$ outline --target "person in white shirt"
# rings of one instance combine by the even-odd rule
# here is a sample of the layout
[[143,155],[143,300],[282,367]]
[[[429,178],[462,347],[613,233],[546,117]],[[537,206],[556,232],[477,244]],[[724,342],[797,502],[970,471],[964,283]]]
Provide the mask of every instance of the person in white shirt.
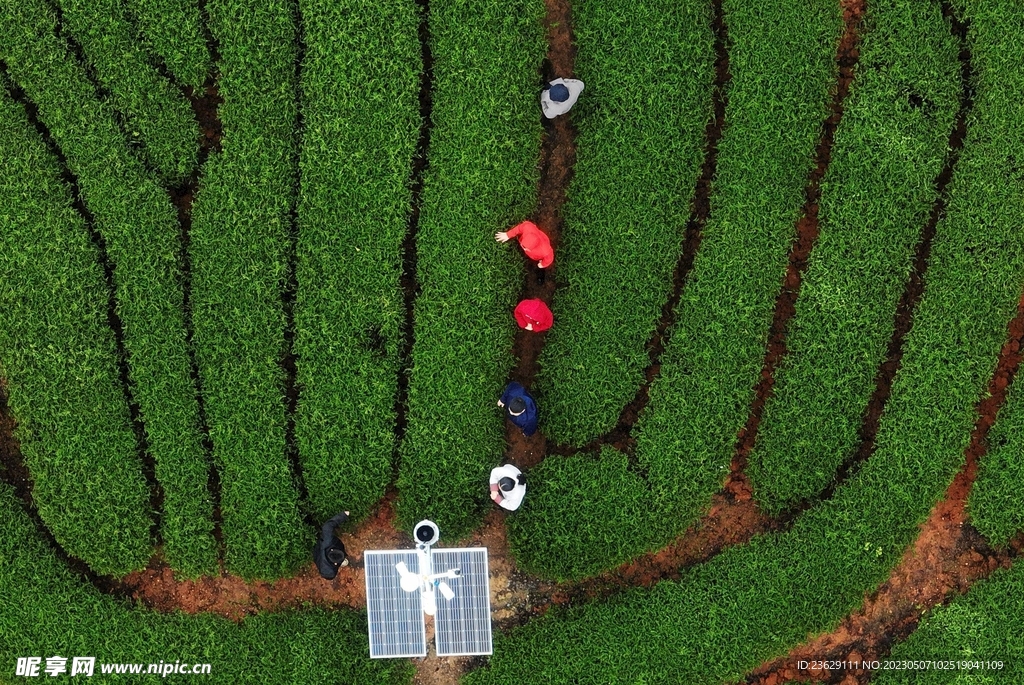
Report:
[[501,507],[511,511],[518,509],[524,497],[526,489],[526,483],[525,478],[521,471],[511,464],[506,464],[492,470],[490,476],[490,495],[493,501]]
[[581,80],[559,78],[549,82],[548,86],[543,90],[540,98],[543,113],[546,118],[551,119],[567,112],[571,109],[584,89],[584,84]]

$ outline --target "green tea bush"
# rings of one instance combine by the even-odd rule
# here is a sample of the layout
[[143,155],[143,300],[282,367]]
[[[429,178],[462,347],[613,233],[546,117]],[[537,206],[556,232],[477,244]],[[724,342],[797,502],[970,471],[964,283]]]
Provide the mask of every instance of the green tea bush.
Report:
[[144,565],[151,551],[147,488],[118,373],[115,340],[106,320],[108,291],[83,219],[72,209],[69,191],[61,182],[59,165],[33,131],[23,109],[0,90],[0,226],[0,375],[8,380],[11,410],[17,419],[22,452],[34,479],[34,493],[41,516],[64,549],[105,573],[117,573]]
[[363,515],[380,499],[390,479],[396,427],[395,405],[405,309],[399,282],[402,272],[402,246],[411,210],[410,174],[420,128],[418,93],[423,66],[418,35],[419,16],[414,0],[383,4],[365,0],[301,0],[305,50],[301,74],[303,124],[298,215],[298,288],[295,315],[298,382],[301,391],[294,426],[311,508],[323,520],[344,509]]
[[573,2],[573,30],[579,47],[575,73],[587,87],[571,114],[578,128],[576,158],[556,264],[558,281],[565,284],[556,291],[553,310],[557,325],[550,331],[540,360],[542,371],[537,382],[543,429],[549,438],[579,446],[615,426],[621,408],[632,398],[650,360],[645,348],[672,289],[673,276],[690,211],[689,205],[704,152],[706,124],[713,115],[711,97],[715,57],[710,3],[697,1],[649,0],[645,2],[588,0]]
[[171,73],[182,82],[197,89],[203,85],[211,67],[211,59],[203,33],[202,19],[199,3],[194,0],[125,0],[125,6],[138,23],[144,42],[144,47],[160,56]]
[[[104,241],[113,272],[117,313],[122,324],[133,395],[140,407],[149,449],[155,463],[155,474],[164,491],[162,535],[169,564],[192,574],[215,564],[212,511],[206,486],[210,469],[201,442],[198,403],[187,350],[179,256],[181,252],[177,215],[165,192],[133,154],[114,121],[110,106],[98,100],[85,72],[57,36],[53,12],[43,0],[24,0],[9,6],[0,16],[0,56],[14,81],[24,89],[27,98],[38,107],[38,116],[66,158],[68,169],[76,178],[86,207],[93,217],[95,228]],[[118,561],[118,574],[142,565],[137,552]]]
[[[747,670],[783,653],[809,636],[831,629],[885,579],[959,469],[977,416],[976,405],[984,397],[1024,282],[1024,234],[1019,229],[1023,202],[993,205],[1019,193],[1008,160],[1024,139],[1012,122],[1015,110],[1008,106],[1019,93],[1013,63],[1002,58],[999,71],[979,69],[976,100],[964,149],[951,183],[946,216],[937,226],[925,288],[879,430],[875,454],[828,499],[808,511],[786,532],[755,537],[748,545],[729,548],[703,565],[685,570],[680,582],[664,582],[649,590],[636,589],[605,603],[593,603],[535,621],[497,641],[490,668],[469,675],[469,685],[515,682],[576,682],[718,683],[741,678]],[[1005,14],[973,12],[971,41],[976,55],[1017,54],[1024,12],[1005,5]],[[1007,133],[1007,138],[991,137],[994,130]],[[971,7],[995,5],[977,0]],[[874,4],[875,19],[885,21]]]
[[283,293],[286,285],[291,213],[297,197],[297,6],[289,1],[210,0],[211,28],[220,45],[220,93],[225,99],[218,111],[224,127],[223,150],[208,160],[194,206],[190,244],[194,338],[216,462],[220,468],[222,525],[227,569],[247,577],[275,578],[309,559],[313,536],[300,517],[297,489],[286,454],[284,372],[280,364],[285,351]]
[[[916,630],[903,642],[894,647],[889,658],[896,661],[938,661],[944,664],[941,668],[892,670],[881,671],[872,681],[881,685],[990,685],[1020,682],[1024,675],[1024,642],[1020,639],[1024,631],[1024,565],[1018,562],[1009,570],[1000,569],[987,580],[980,581],[964,595],[953,599],[949,605],[937,607],[924,617]],[[979,661],[1003,663],[1001,668],[978,668]],[[950,669],[948,662],[957,662],[957,668]]]
[[810,257],[786,340],[787,354],[776,370],[773,394],[767,401],[747,469],[761,507],[773,515],[798,500],[816,495],[832,480],[839,465],[858,450],[861,418],[874,388],[874,378],[893,331],[896,305],[912,267],[914,248],[938,194],[933,182],[942,168],[959,100],[959,47],[937,3],[875,0],[862,30],[872,38],[865,42],[840,127],[836,132],[831,162],[821,185],[819,236]]
[[[834,57],[842,23],[838,5],[830,0],[801,3],[783,0],[757,5],[724,1],[725,22],[728,28],[731,81],[711,200],[711,211],[693,267],[679,304],[677,323],[665,347],[660,374],[650,388],[650,403],[637,424],[637,463],[645,478],[631,478],[618,486],[625,502],[647,498],[642,535],[629,534],[582,506],[553,517],[563,507],[557,500],[587,501],[589,490],[587,474],[546,461],[530,473],[531,496],[509,531],[519,562],[535,571],[561,578],[587,576],[665,543],[695,520],[726,474],[738,431],[744,424],[762,364],[769,326],[804,198],[804,190],[837,71]],[[609,549],[620,550],[614,557],[604,554]],[[708,75],[694,76],[702,84]],[[537,553],[558,548],[561,553]]]
[[429,13],[430,46],[433,58],[432,130],[416,239],[418,280],[422,288],[414,306],[415,329],[408,397],[408,429],[401,451],[398,512],[403,527],[427,516],[436,522],[445,536],[464,535],[479,519],[487,494],[488,471],[499,463],[504,447],[501,415],[496,404],[513,362],[511,351],[515,324],[511,314],[522,286],[522,258],[516,246],[496,243],[494,234],[529,216],[536,202],[541,129],[537,73],[545,53],[541,20],[544,10],[541,0],[431,0]]
[[125,17],[123,6],[119,0],[59,0],[65,27],[81,45],[86,58],[94,69],[99,81],[111,94],[110,105],[124,115],[124,128],[131,145],[156,169],[166,182],[173,184],[185,180],[197,163],[199,130],[188,102],[182,94],[150,64],[134,30]]
[[[972,40],[972,63],[977,74],[979,93],[971,124],[978,130],[978,152],[971,157],[972,171],[982,181],[964,190],[970,193],[970,209],[979,231],[993,230],[992,226],[1024,225],[1024,176],[1020,162],[1024,157],[1024,122],[1020,114],[1020,96],[1024,89],[1024,73],[1021,69],[1020,56],[1024,40],[1024,8],[1012,3],[989,0],[957,0],[957,5],[966,9]],[[1002,545],[1024,527],[1024,499],[1020,490],[1024,479],[1024,421],[1023,374],[1019,370],[1005,403],[988,437],[988,453],[982,458],[977,479],[968,502],[968,508],[973,524],[994,543]]]
[[968,511],[973,524],[993,544],[1004,546],[1020,531],[1024,529],[1024,495],[1021,491],[1021,485],[1024,481],[1024,386],[1018,371],[1017,379],[1010,388],[1005,405],[999,412],[998,419],[988,435],[988,451],[980,463],[978,475],[968,501]]
[[124,601],[101,593],[75,576],[53,554],[20,507],[7,484],[0,484],[0,629],[0,659],[10,675],[17,657],[59,655],[70,658],[74,656],[95,656],[95,673],[88,683],[156,682],[152,676],[130,680],[124,675],[101,675],[100,663],[157,663],[161,661],[211,664],[209,676],[170,676],[166,682],[184,682],[192,680],[230,685],[279,683],[380,685],[410,683],[414,667],[406,660],[369,660],[365,614],[346,609],[287,611],[250,616],[238,624],[212,614],[162,614],[143,608],[133,608]]

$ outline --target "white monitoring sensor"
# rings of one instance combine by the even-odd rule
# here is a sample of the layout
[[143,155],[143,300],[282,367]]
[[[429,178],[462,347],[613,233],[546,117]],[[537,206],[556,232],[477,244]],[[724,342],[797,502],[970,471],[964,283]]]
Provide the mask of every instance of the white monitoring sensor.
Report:
[[435,616],[437,656],[492,654],[487,548],[430,549],[439,540],[439,528],[432,522],[424,519],[413,528],[416,550],[368,551],[364,552],[370,647],[372,658],[422,656],[427,654],[424,615]]

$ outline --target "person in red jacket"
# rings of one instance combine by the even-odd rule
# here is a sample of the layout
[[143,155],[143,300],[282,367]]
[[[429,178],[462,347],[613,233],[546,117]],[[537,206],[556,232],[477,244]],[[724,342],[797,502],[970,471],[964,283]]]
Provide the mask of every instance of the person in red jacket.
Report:
[[514,316],[519,326],[526,330],[534,332],[541,332],[551,328],[553,321],[552,313],[545,303],[539,299],[528,299],[520,302],[514,311]]
[[524,221],[514,227],[507,232],[499,232],[495,234],[495,239],[502,244],[512,238],[518,238],[521,247],[528,258],[532,261],[536,261],[539,268],[543,269],[551,265],[554,259],[554,252],[548,237],[537,225],[530,221]]

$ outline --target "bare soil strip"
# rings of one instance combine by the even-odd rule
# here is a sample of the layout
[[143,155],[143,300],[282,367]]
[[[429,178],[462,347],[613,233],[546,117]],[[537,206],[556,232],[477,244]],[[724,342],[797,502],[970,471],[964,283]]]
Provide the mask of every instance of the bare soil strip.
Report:
[[150,507],[154,514],[151,526],[151,538],[160,541],[160,521],[162,514],[163,490],[155,475],[155,461],[150,452],[140,408],[134,397],[129,372],[129,354],[125,346],[123,325],[117,310],[117,292],[114,276],[114,266],[108,255],[105,239],[96,228],[94,216],[85,204],[77,178],[71,171],[64,153],[53,138],[47,126],[38,118],[38,106],[29,100],[24,90],[15,84],[9,75],[6,65],[0,62],[0,73],[3,83],[10,84],[8,92],[14,100],[23,106],[29,120],[50,152],[56,157],[63,181],[67,184],[72,196],[72,206],[82,218],[97,253],[97,260],[103,271],[108,292],[107,319],[114,336],[119,378],[128,408],[145,479],[150,493]]
[[796,648],[785,657],[760,667],[747,678],[749,684],[767,685],[811,679],[818,682],[850,684],[869,682],[870,674],[864,670],[847,672],[797,669],[799,660],[871,660],[884,658],[895,643],[903,639],[915,629],[924,611],[941,603],[954,594],[966,592],[974,581],[986,577],[999,567],[1008,567],[1024,546],[1024,538],[1020,538],[1009,550],[994,550],[968,521],[965,508],[981,459],[987,450],[986,437],[1005,399],[1006,391],[1019,369],[1024,341],[1024,300],[1022,296],[1016,315],[1009,325],[1007,339],[1000,352],[996,370],[989,384],[987,397],[977,404],[978,417],[965,456],[966,462],[947,490],[944,499],[935,506],[921,528],[921,534],[878,590],[865,597],[863,607],[844,619],[837,629]]
[[421,12],[418,34],[422,53],[423,69],[420,76],[419,105],[421,124],[416,150],[412,159],[411,182],[411,211],[402,248],[403,271],[400,277],[400,287],[403,293],[405,311],[402,326],[402,340],[399,356],[399,371],[395,404],[396,427],[391,483],[397,482],[400,461],[398,450],[405,437],[407,426],[409,375],[412,365],[412,354],[415,339],[414,310],[415,301],[421,291],[417,276],[417,237],[425,173],[427,168],[432,128],[433,60],[430,44],[429,23],[430,11],[429,0],[416,0]]
[[[571,180],[576,157],[576,131],[569,116],[564,115],[550,120],[541,118],[545,129],[541,151],[537,209],[532,219],[549,236],[552,246],[557,250],[563,225],[562,208],[566,200],[566,191]],[[545,83],[556,78],[574,77],[575,46],[573,42],[571,12],[568,0],[545,0],[546,13],[545,22],[548,51],[541,70],[541,77]],[[537,362],[546,340],[547,332],[539,333],[518,329],[512,349],[516,362],[509,378],[530,389],[539,370]],[[506,422],[506,461],[524,469],[529,469],[542,461],[547,453],[546,437],[539,431],[527,438],[512,423]],[[546,269],[540,269],[531,261],[525,259],[526,269],[521,299],[541,298],[550,308],[556,287],[555,277],[558,260]]]

